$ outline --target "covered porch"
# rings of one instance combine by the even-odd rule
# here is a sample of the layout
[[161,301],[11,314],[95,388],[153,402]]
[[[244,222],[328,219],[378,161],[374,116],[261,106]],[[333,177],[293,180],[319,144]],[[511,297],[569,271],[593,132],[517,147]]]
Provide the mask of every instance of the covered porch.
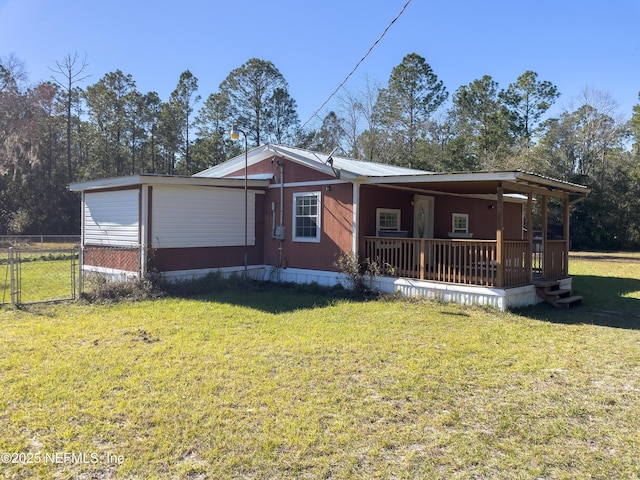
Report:
[[[420,175],[412,178],[377,179],[375,188],[393,191],[386,198],[393,198],[399,191],[413,194],[412,210],[405,213],[407,229],[396,233],[376,230],[372,236],[365,223],[359,242],[359,255],[377,264],[381,275],[389,280],[403,279],[413,284],[443,284],[501,290],[522,288],[542,281],[563,280],[569,284],[570,213],[571,205],[585,198],[588,192],[586,187],[522,172],[489,172],[485,173]],[[448,235],[438,224],[438,211],[443,209],[450,211],[461,211],[455,215],[474,216],[475,226],[465,234],[455,235],[455,226]],[[553,198],[562,211],[562,231],[549,235],[549,200]],[[534,237],[533,212],[535,203],[539,201],[541,216],[538,236]],[[417,214],[420,203],[431,195],[430,212]],[[372,208],[362,205],[361,211]],[[520,203],[514,207],[515,196]],[[428,220],[425,228],[423,218]],[[378,201],[377,208],[384,202]],[[456,207],[448,207],[455,202]],[[384,198],[382,194],[374,197]]]
[[506,241],[488,240],[395,238],[371,236],[364,236],[364,256],[379,266],[381,275],[457,284],[504,288],[514,287],[531,284],[537,280],[555,280],[568,277],[568,241],[563,239],[537,243],[535,249],[533,241]]

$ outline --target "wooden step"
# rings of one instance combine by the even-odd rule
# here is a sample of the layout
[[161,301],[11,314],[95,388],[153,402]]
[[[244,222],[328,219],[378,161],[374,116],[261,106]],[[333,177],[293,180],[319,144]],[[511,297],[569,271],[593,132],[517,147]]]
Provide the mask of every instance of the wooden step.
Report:
[[571,293],[571,289],[559,289],[557,290],[551,290],[543,292],[547,295],[558,297],[569,295],[570,297]]
[[549,288],[560,285],[560,282],[556,280],[552,280],[550,281],[543,281],[535,282],[534,285],[538,288],[542,288],[544,289]]
[[556,300],[556,303],[562,306],[566,306],[568,308],[572,305],[581,303],[581,302],[583,298],[582,296],[568,296],[570,297],[560,298]]

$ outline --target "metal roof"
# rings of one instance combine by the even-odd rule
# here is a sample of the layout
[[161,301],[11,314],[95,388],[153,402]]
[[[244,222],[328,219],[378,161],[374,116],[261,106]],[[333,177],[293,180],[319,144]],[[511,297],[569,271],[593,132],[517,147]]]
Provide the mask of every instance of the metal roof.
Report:
[[[328,162],[330,155],[297,148],[271,144],[266,144],[249,150],[247,157],[248,165],[250,166],[271,157],[276,156],[291,160],[330,175],[340,172],[340,178],[347,180],[353,180],[360,177],[385,177],[429,174],[430,172],[391,165],[358,160],[332,155],[333,170]],[[195,177],[223,178],[243,168],[245,158],[243,154],[196,174]]]
[[[519,171],[496,171],[474,172],[438,173],[352,159],[338,156],[331,156],[332,163],[329,155],[298,148],[270,144],[266,144],[248,151],[247,160],[249,166],[269,158],[277,156],[293,161],[329,175],[334,175],[343,181],[367,184],[393,186],[418,190],[457,194],[481,194],[496,193],[498,186],[502,186],[504,194],[542,193],[554,196],[572,195],[580,199],[585,197],[590,191],[587,187],[531,173]],[[237,172],[244,167],[245,156],[243,154],[195,175],[197,177],[221,178]]]
[[[330,176],[334,176],[340,181],[407,189],[424,192],[435,192],[466,195],[496,194],[498,187],[502,187],[504,194],[542,194],[560,197],[570,195],[577,201],[584,198],[590,191],[587,187],[531,173],[516,171],[461,172],[455,173],[437,173],[329,155],[298,148],[272,144],[266,144],[247,151],[247,164],[250,166],[271,158],[279,157],[292,161]],[[71,184],[69,188],[73,191],[123,187],[140,184],[203,185],[216,186],[235,186],[244,181],[244,175],[237,175],[244,169],[245,155],[243,154],[189,177],[143,174]],[[268,187],[272,174],[250,174],[247,181],[251,187]]]

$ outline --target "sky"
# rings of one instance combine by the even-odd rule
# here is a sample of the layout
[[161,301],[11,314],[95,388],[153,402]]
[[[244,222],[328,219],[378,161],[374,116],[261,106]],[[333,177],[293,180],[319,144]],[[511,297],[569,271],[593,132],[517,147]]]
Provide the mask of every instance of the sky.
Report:
[[[31,83],[50,79],[54,66],[68,55],[76,54],[87,62],[86,73],[92,75],[80,85],[86,87],[99,81],[105,74],[118,70],[132,76],[140,93],[157,92],[166,101],[177,84],[180,74],[187,69],[198,79],[198,93],[204,101],[232,71],[253,57],[271,61],[288,81],[290,95],[295,99],[301,123],[305,123],[347,76],[405,5],[408,0],[284,0],[235,2],[215,0],[0,0],[0,57],[12,55],[24,62]],[[619,105],[619,113],[628,119],[640,91],[640,0],[413,0],[343,87],[354,95],[364,90],[366,83],[385,85],[393,68],[410,52],[422,55],[450,93],[488,74],[504,89],[528,69],[538,73],[538,80],[548,80],[558,87],[561,96],[554,108],[554,115],[571,105],[586,88],[609,94]],[[336,97],[318,113],[321,118],[337,106]],[[320,120],[313,120],[308,127],[318,127]]]

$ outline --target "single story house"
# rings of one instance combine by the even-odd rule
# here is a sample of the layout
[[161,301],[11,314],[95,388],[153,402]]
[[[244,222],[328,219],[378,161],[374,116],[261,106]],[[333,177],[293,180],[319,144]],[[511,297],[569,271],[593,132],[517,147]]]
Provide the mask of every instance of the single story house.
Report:
[[[143,174],[71,184],[70,189],[82,193],[82,268],[113,276],[139,275],[154,269],[170,279],[191,278],[214,271],[244,273],[257,279],[330,285],[347,281],[335,262],[343,251],[378,263],[382,273],[373,280],[377,289],[409,295],[419,295],[466,303],[480,303],[503,309],[536,303],[542,299],[536,292],[535,282],[553,280],[564,290],[571,290],[571,279],[568,274],[569,206],[588,195],[586,187],[520,171],[436,173],[339,157],[281,145],[265,144],[190,177]],[[547,204],[552,197],[564,205],[563,238],[551,240],[542,234],[541,245],[534,245],[532,221],[533,201],[541,201],[543,216],[542,231],[547,231]]]

